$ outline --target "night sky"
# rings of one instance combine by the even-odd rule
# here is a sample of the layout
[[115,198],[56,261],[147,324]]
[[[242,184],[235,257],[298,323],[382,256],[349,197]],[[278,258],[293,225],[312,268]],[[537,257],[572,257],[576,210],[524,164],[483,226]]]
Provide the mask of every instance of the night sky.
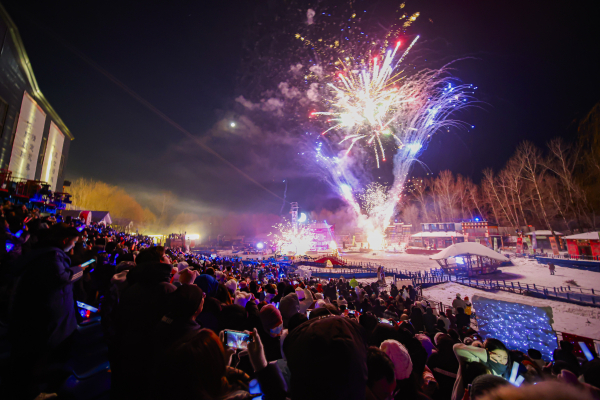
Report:
[[[106,1],[98,2],[1,0],[19,28],[39,86],[74,135],[67,166],[67,179],[91,178],[126,187],[143,203],[155,192],[169,189],[179,197],[181,211],[204,212],[261,212],[279,214],[282,200],[253,184],[151,112],[67,47],[73,46],[216,151],[279,196],[283,196],[285,178],[288,182],[287,201],[298,201],[305,210],[333,209],[340,204],[335,195],[302,165],[303,160],[289,154],[266,134],[250,150],[240,133],[226,127],[229,121],[239,121],[249,131],[264,132],[259,121],[242,121],[235,99],[240,93],[238,78],[243,54],[242,41],[266,3],[262,1]],[[461,114],[460,118],[476,128],[435,135],[421,159],[433,173],[446,169],[472,177],[477,182],[484,167],[501,168],[521,140],[530,140],[541,146],[555,136],[574,138],[577,119],[583,117],[600,98],[599,30],[594,11],[583,4],[590,2],[437,0],[406,0],[422,14],[409,32],[422,35],[420,46],[431,49],[431,56],[444,60],[469,58],[456,64],[454,74],[464,82],[478,86],[479,106]],[[415,175],[423,175],[423,169],[416,168]]]

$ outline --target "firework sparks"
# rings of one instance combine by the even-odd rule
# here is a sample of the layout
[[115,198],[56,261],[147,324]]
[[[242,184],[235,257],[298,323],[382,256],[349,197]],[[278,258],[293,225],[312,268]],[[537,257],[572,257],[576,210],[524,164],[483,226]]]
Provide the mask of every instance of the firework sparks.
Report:
[[418,39],[418,35],[403,53],[397,61],[396,56],[401,45],[399,40],[393,50],[388,50],[380,64],[379,57],[374,57],[369,69],[364,69],[357,63],[353,66],[348,62],[340,61],[343,69],[338,75],[340,82],[327,84],[332,89],[334,97],[331,105],[334,110],[330,112],[314,112],[313,115],[326,115],[332,117],[329,121],[335,124],[321,134],[325,135],[332,130],[342,130],[345,134],[340,143],[348,142],[349,146],[346,151],[347,155],[356,143],[364,139],[367,144],[373,148],[378,168],[380,160],[386,160],[384,143],[389,136],[398,146],[402,146],[403,142],[397,134],[395,127],[392,123],[396,119],[399,107],[403,102],[411,101],[397,85],[402,78],[402,71],[395,72]]
[[387,203],[389,197],[387,187],[375,182],[368,185],[358,196],[361,202],[362,208],[367,214],[367,215],[371,215]]
[[315,239],[315,234],[307,225],[299,224],[296,230],[289,221],[288,222],[280,223],[273,226],[278,232],[268,234],[272,236],[271,243],[283,254],[287,254],[302,255],[311,250],[311,248]]

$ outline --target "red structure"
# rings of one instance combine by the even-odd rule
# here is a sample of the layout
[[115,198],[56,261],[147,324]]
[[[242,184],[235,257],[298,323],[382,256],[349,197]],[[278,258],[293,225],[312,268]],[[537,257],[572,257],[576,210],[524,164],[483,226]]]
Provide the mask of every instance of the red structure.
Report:
[[596,257],[600,256],[600,239],[599,232],[588,232],[586,233],[578,234],[565,237],[569,255],[573,257],[578,256],[592,256]]
[[328,261],[330,261],[332,265],[336,265],[345,266],[346,264],[346,262],[339,258],[334,256],[325,256],[315,261],[315,262],[320,263],[325,263]]

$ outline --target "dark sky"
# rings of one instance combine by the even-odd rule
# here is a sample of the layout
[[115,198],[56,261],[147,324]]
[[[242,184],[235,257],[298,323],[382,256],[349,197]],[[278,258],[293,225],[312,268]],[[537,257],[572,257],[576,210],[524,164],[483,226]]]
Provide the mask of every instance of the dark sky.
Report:
[[[80,51],[198,138],[218,137],[224,133],[223,125],[240,117],[235,113],[236,79],[241,67],[242,40],[255,21],[253,15],[266,2],[254,0],[228,1],[104,1],[100,2],[1,0],[20,30],[40,87],[74,135],[67,166],[67,178],[87,177],[126,187],[142,201],[161,189],[175,192],[186,211],[280,212],[281,200],[253,184],[144,107],[65,46],[62,40]],[[421,46],[433,49],[440,60],[473,57],[456,64],[455,76],[478,87],[480,106],[460,115],[461,119],[475,126],[472,130],[436,135],[421,158],[433,172],[447,169],[479,179],[482,168],[501,168],[521,140],[530,140],[541,146],[554,136],[573,137],[574,121],[584,115],[600,98],[598,25],[589,2],[441,0],[406,0],[422,14],[410,32],[422,34]],[[247,154],[243,139],[231,130],[214,150],[281,197],[286,177],[288,181],[287,201],[298,201],[305,209],[316,210],[338,204],[325,185],[302,171],[301,162],[281,152],[266,140],[264,153]],[[262,129],[249,121],[243,123],[245,130]]]

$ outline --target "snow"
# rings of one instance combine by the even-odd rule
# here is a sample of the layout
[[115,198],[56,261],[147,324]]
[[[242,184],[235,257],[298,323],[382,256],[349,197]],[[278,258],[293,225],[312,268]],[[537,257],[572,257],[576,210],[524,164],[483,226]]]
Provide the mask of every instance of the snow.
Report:
[[[535,259],[510,257],[515,266],[502,266],[500,270],[493,274],[482,275],[482,279],[487,279],[525,284],[534,284],[552,288],[569,285],[568,281],[573,281],[583,288],[593,288],[600,291],[600,273],[578,269],[556,266],[555,275],[550,275],[547,265],[539,264]],[[380,251],[374,253],[342,254],[343,258],[354,263],[361,262],[366,263],[370,262],[376,265],[382,265],[388,269],[408,270],[410,272],[427,271],[439,268],[437,262],[430,259],[430,255],[409,254],[401,253],[388,253]],[[572,288],[576,285],[570,284]]]
[[465,242],[459,243],[450,246],[431,257],[433,260],[444,259],[464,255],[469,255],[484,256],[495,260],[504,261],[509,261],[509,259],[494,251],[487,247],[475,242]]
[[471,299],[475,294],[488,298],[540,307],[551,307],[553,311],[554,322],[553,329],[558,332],[565,332],[600,340],[600,309],[592,307],[579,306],[574,304],[542,299],[501,291],[484,291],[473,288],[452,282],[438,285],[423,290],[423,296],[430,301],[439,302],[449,306],[459,292],[463,298],[467,296]]
[[448,237],[464,237],[464,235],[460,233],[454,232],[421,232],[411,235],[411,237],[433,237],[437,238]]
[[577,234],[575,235],[567,236],[563,239],[569,239],[590,240],[598,240],[600,239],[599,232],[587,232],[585,233]]

